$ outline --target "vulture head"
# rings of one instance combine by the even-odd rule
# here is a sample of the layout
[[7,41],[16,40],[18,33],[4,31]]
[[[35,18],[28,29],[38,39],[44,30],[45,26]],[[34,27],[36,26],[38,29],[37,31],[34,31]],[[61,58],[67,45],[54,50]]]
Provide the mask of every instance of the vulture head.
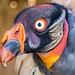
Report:
[[[51,4],[43,4],[28,8],[20,12],[15,19],[14,24],[14,26],[9,30],[5,33],[3,39],[1,40],[2,46],[0,50],[0,60],[2,64],[6,66],[6,63],[11,60],[16,56],[19,54],[26,53],[35,53],[40,56],[41,59],[45,62],[43,59],[44,56],[50,56],[48,55],[52,54],[56,52],[56,49],[55,49],[58,45],[62,45],[61,48],[64,45],[66,45],[66,41],[61,41],[65,38],[63,37],[67,37],[68,29],[67,22],[66,17],[67,19],[67,14],[66,16],[67,11],[64,7],[54,3],[49,3]],[[55,53],[59,56],[61,55],[62,51],[58,52],[59,53]],[[61,43],[64,42],[64,44]],[[52,52],[53,51],[55,52]]]

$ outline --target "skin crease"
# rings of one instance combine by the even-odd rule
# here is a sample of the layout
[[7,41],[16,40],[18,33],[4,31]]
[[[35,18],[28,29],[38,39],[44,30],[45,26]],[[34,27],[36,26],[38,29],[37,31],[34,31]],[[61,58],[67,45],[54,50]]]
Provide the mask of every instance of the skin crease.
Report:
[[[45,67],[44,69],[41,69],[45,73],[45,75],[74,75],[75,71],[74,71],[75,67],[74,66],[75,61],[74,61],[74,57],[75,56],[73,52],[70,53],[70,52],[72,49],[70,50],[71,47],[73,47],[73,46],[71,46],[72,41],[71,43],[72,40],[70,36],[72,36],[72,34],[71,33],[73,32],[74,28],[73,28],[75,22],[74,22],[74,20],[73,20],[73,23],[71,22],[71,23],[69,23],[70,30],[69,30],[69,38],[68,39],[69,42],[67,44],[66,48],[65,49],[60,58],[51,68],[54,71],[50,74],[48,71],[46,73],[45,70],[47,70]],[[41,59],[37,56],[35,57],[35,54],[34,54],[34,59],[36,64],[38,64],[39,67],[41,65],[41,67],[39,68],[40,69],[42,66],[44,66],[44,64],[42,65],[41,64],[38,64],[38,63],[43,63],[41,60],[37,63],[36,61],[37,59]],[[16,22],[16,23],[19,22],[21,20],[23,21],[23,19],[26,20],[26,18],[28,19],[28,14],[27,14],[27,17],[24,18],[24,17],[21,16],[24,15],[24,13],[20,16],[18,18]],[[33,12],[33,14],[32,14],[34,16],[34,15],[37,15],[34,17],[34,22],[35,21],[38,14],[40,15],[38,16],[39,19],[39,16],[41,17],[42,15],[39,14],[39,13],[36,13],[36,14],[34,13],[35,11]],[[68,22],[72,20],[70,18],[74,18],[73,15],[69,16],[67,20],[68,20]],[[27,24],[28,26],[29,24],[27,24],[28,22],[26,23],[25,21],[24,22],[23,24],[25,24],[25,25]],[[29,26],[29,29],[27,30],[28,33],[28,30],[31,30]],[[29,12],[29,13],[32,13],[32,12],[30,12],[30,10],[27,13]],[[33,23],[33,21],[30,21],[31,23]],[[72,27],[70,27],[70,25],[72,25]],[[73,29],[71,32],[71,29]],[[48,11],[47,9],[46,11]],[[69,15],[71,14],[69,13]],[[29,18],[31,20],[30,17]],[[38,37],[40,37],[40,35]],[[75,50],[73,49],[73,51]],[[25,29],[26,30],[27,28]],[[74,36],[72,37],[73,38]],[[72,60],[71,60],[72,57]],[[50,21],[51,22],[51,20]],[[25,26],[25,27],[27,27]],[[43,38],[41,37],[41,38]],[[36,10],[37,11],[37,10]],[[53,12],[53,11],[52,11]],[[43,14],[44,15],[44,14]],[[26,16],[26,15],[25,16]],[[70,18],[69,17],[70,17]],[[49,23],[48,24],[49,24]],[[37,35],[37,34],[36,34]],[[70,38],[70,39],[69,38]],[[70,51],[69,50],[70,50]]]
[[[75,73],[75,66],[74,65],[75,61],[74,57],[75,59],[75,45],[74,47],[75,43],[75,39],[74,41],[75,35],[75,33],[73,33],[75,30],[74,23],[75,25],[75,18],[74,20],[75,16],[75,15],[70,13],[69,14],[68,18],[69,24],[69,31],[68,42],[66,47],[59,60],[53,65],[52,70],[53,68],[55,72],[51,75],[56,75],[54,74],[59,75],[57,74],[62,75],[74,75]],[[61,67],[62,67],[62,68],[61,69]]]
[[34,75],[32,74],[37,75],[45,75],[42,71],[41,73],[38,67],[35,63],[33,59],[33,54],[31,53],[28,54],[25,54],[17,56],[16,61],[15,67],[16,71],[19,75]]
[[[31,53],[31,52],[33,53],[33,57],[36,64],[36,66],[37,64],[39,68],[41,72],[42,72],[46,75],[74,75],[75,73],[75,67],[74,65],[75,61],[74,57],[75,57],[74,51],[75,53],[74,48],[75,50],[74,44],[75,44],[74,40],[75,36],[74,35],[75,33],[72,33],[75,31],[74,24],[75,22],[73,18],[75,18],[75,16],[70,14],[70,12],[69,14],[67,9],[66,11],[66,7],[65,9],[64,7],[57,4],[53,4],[49,6],[46,4],[47,5],[35,7],[29,8],[20,13],[15,20],[15,24],[14,22],[15,25],[20,23],[24,26],[25,30],[25,40],[24,45],[25,43],[24,48],[26,53]],[[46,68],[45,64],[39,57],[35,52],[44,52],[40,49],[47,45],[53,41],[50,36],[48,31],[47,30],[55,21],[55,20],[59,18],[62,12],[62,8],[63,9],[65,10],[66,14],[66,16],[65,17],[69,24],[69,32],[67,45],[64,51],[58,61],[55,63],[54,64],[51,68],[52,72],[51,72]],[[34,26],[35,22],[40,18],[44,18],[46,20],[47,24],[47,26],[45,30],[41,32],[35,29]]]
[[[43,8],[42,10],[42,6],[41,8],[35,8],[29,9],[25,12],[24,12],[16,19],[15,24],[20,23],[22,23],[25,28],[26,38],[25,47],[24,45],[25,50],[27,53],[31,51],[30,50],[34,52],[35,52],[39,51],[40,53],[39,48],[41,48],[45,46],[51,42],[52,41],[50,37],[48,32],[44,33],[43,32],[46,30],[42,31],[42,34],[43,35],[38,34],[41,33],[41,32],[38,32],[34,27],[34,23],[35,23],[37,19],[41,18],[45,18],[47,22],[47,27],[49,27],[52,23],[54,17],[55,19],[59,17],[60,15],[61,11],[59,11],[59,13],[56,9],[56,6],[55,8],[51,7],[52,8],[48,7],[43,7]],[[33,48],[29,46],[29,40],[31,39],[32,39],[32,40],[33,45],[37,47],[34,48],[33,50]],[[54,13],[52,13],[55,9],[55,12],[58,12],[59,14],[59,15],[57,14],[54,15],[58,15],[58,17],[54,16],[51,17],[51,20],[49,16],[50,16]],[[46,12],[47,10],[49,12]],[[33,39],[31,38],[34,38],[35,39]],[[44,10],[45,12],[43,12]],[[34,42],[35,40],[35,44]],[[39,45],[37,46],[35,45]],[[32,18],[34,19],[31,19]],[[28,35],[29,34],[31,35]]]

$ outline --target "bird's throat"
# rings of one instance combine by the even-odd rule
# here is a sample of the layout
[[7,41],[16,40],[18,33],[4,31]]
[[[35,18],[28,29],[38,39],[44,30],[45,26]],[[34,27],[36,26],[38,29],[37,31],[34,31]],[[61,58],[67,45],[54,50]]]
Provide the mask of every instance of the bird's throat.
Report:
[[64,31],[62,39],[58,45],[52,50],[48,52],[44,53],[37,53],[42,60],[45,64],[48,69],[50,69],[55,62],[59,59],[65,48],[67,44],[68,32],[69,29],[67,21],[65,19],[64,24]]

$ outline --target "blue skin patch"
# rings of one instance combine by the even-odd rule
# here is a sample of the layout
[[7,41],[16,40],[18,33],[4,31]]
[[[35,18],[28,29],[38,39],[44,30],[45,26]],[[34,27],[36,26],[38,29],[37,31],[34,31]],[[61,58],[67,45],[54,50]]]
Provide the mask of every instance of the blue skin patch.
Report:
[[16,40],[11,40],[7,41],[4,45],[6,48],[6,50],[10,50],[11,51],[13,55],[17,56],[20,52],[20,43]]

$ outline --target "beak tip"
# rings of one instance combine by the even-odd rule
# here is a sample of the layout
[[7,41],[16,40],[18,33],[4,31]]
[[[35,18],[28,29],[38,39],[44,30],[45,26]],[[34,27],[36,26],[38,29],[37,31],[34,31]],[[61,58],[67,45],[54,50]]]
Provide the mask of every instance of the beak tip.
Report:
[[6,63],[2,63],[4,67],[7,67],[7,64]]
[[3,45],[2,46],[0,49],[0,61],[4,67],[7,67],[7,62],[8,62],[14,59],[20,52],[19,49],[20,51],[20,43],[16,40],[10,40]]

